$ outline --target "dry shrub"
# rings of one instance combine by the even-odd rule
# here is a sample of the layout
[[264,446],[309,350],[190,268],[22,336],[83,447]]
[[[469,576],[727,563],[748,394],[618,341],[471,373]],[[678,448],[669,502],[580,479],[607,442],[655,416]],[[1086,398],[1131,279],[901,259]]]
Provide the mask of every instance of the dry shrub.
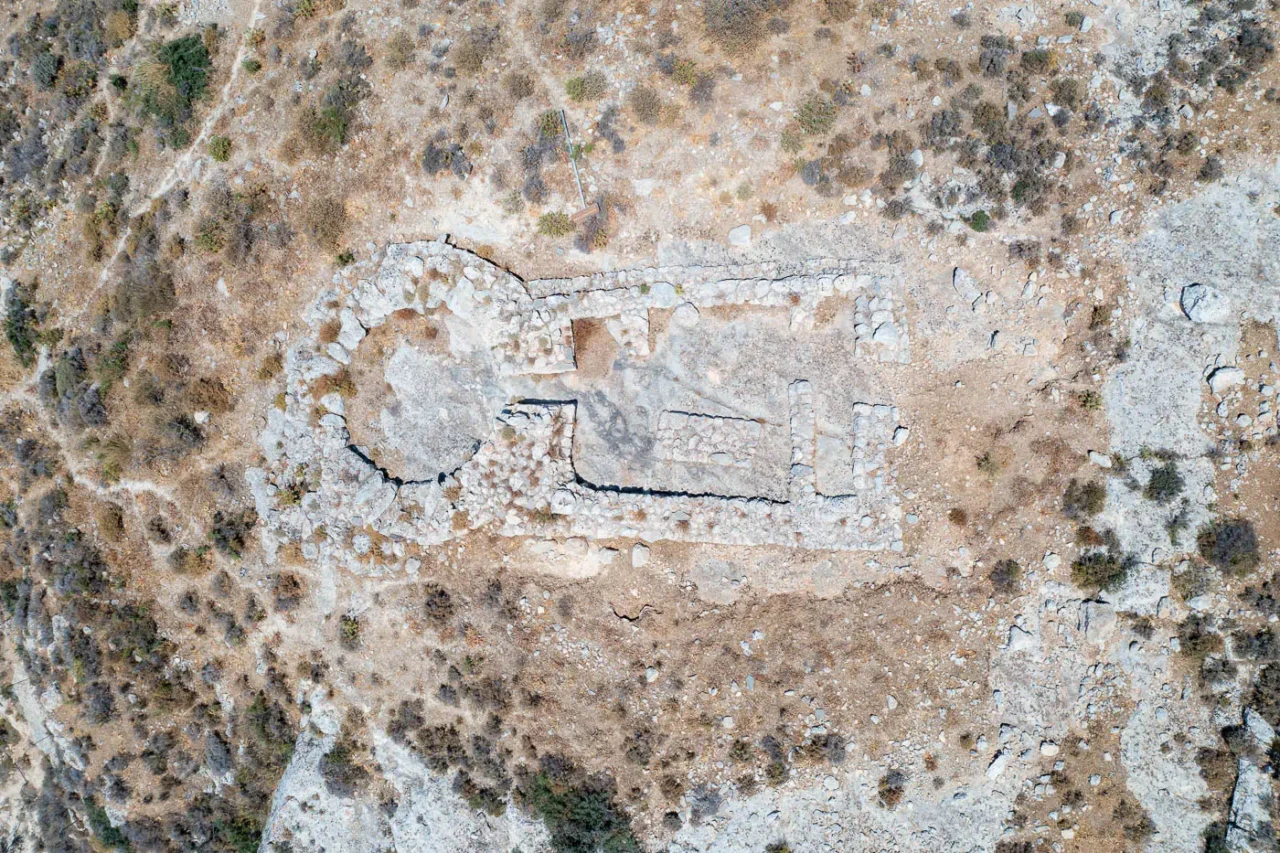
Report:
[[639,86],[631,92],[627,99],[627,104],[639,122],[648,125],[655,125],[660,121],[662,110],[662,100],[656,91],[646,86]]
[[318,342],[323,345],[327,345],[337,341],[341,330],[341,324],[339,320],[335,318],[327,321],[320,326],[317,335]]
[[519,101],[532,96],[535,92],[535,84],[532,76],[522,72],[509,72],[504,79],[504,86],[507,92],[514,100]]
[[401,70],[410,64],[414,58],[414,41],[406,32],[399,31],[388,40],[386,59],[387,65],[393,70]]
[[234,399],[218,377],[202,377],[190,385],[186,390],[187,403],[194,411],[205,411],[215,414],[221,414],[231,411],[234,407]]
[[123,510],[117,503],[104,503],[97,508],[96,519],[99,531],[105,540],[111,543],[118,543],[123,537],[125,532]]
[[304,208],[302,214],[302,229],[317,246],[329,251],[336,251],[339,247],[347,227],[347,217],[344,200],[330,195],[323,195],[313,198]]
[[500,35],[497,27],[479,26],[470,31],[450,52],[458,70],[468,74],[475,74],[483,70],[488,61],[498,54]]
[[704,20],[707,35],[728,54],[739,55],[751,52],[766,35],[765,19],[767,15],[785,7],[788,3],[775,0],[709,0],[705,7]]
[[280,373],[283,369],[284,365],[282,356],[278,353],[274,353],[264,358],[257,373],[258,379],[264,381],[272,379]]
[[104,33],[109,43],[114,46],[119,46],[132,37],[134,30],[133,18],[125,10],[116,10],[107,14],[104,20]]
[[321,376],[314,383],[312,387],[312,393],[315,398],[319,399],[331,393],[338,393],[343,399],[356,396],[357,388],[347,369],[343,368],[334,374]]

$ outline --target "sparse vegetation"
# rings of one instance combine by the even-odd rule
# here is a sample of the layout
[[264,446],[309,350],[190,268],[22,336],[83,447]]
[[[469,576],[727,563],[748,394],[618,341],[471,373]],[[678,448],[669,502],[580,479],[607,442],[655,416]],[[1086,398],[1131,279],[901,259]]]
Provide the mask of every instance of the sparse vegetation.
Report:
[[358,617],[350,614],[345,614],[340,617],[339,626],[339,640],[343,648],[350,650],[354,650],[360,647],[362,635],[362,627]]
[[541,769],[522,780],[518,789],[520,797],[528,809],[543,820],[549,832],[554,849],[562,852],[606,850],[616,853],[639,853],[641,848],[633,836],[629,819],[615,803],[615,791],[613,781],[599,776],[587,776],[573,768],[544,759]]
[[567,214],[559,212],[549,212],[542,215],[538,221],[538,234],[553,238],[559,238],[570,235],[576,230],[572,221]]
[[1078,586],[1085,589],[1112,591],[1123,585],[1133,567],[1133,560],[1112,550],[1092,551],[1076,558],[1072,565],[1072,581]]
[[995,564],[990,573],[989,578],[996,592],[1003,594],[1009,594],[1017,591],[1022,572],[1022,567],[1018,561],[1010,559],[1002,559]]
[[891,810],[897,807],[902,800],[905,793],[907,778],[906,774],[897,769],[892,769],[882,776],[878,784],[878,799],[881,806]]
[[1069,518],[1076,520],[1083,520],[1098,514],[1106,507],[1106,487],[1098,481],[1090,481],[1082,483],[1072,478],[1063,496],[1063,513]]
[[1217,520],[1203,528],[1197,536],[1197,546],[1200,556],[1223,572],[1234,574],[1244,574],[1256,568],[1261,562],[1257,537],[1252,523],[1244,519]]
[[231,139],[225,136],[214,136],[210,138],[208,145],[210,156],[217,162],[227,162],[230,158],[232,150],[232,143]]
[[1152,470],[1143,493],[1146,498],[1160,504],[1168,504],[1182,493],[1185,483],[1175,461],[1170,461],[1165,464]]
[[598,71],[590,71],[585,74],[569,78],[564,85],[565,92],[571,101],[576,103],[594,101],[599,100],[607,94],[608,88],[608,81],[604,74]]
[[797,112],[796,119],[797,123],[804,133],[812,136],[828,134],[834,127],[837,115],[835,105],[828,99],[817,92],[807,97],[801,104]]

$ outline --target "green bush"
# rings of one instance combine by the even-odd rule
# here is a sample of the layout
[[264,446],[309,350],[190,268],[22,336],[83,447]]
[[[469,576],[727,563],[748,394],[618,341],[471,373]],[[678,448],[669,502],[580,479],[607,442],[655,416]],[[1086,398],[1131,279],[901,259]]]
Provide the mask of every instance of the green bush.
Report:
[[550,212],[542,214],[538,221],[538,233],[544,236],[559,238],[572,234],[576,230],[571,219],[567,214],[559,212]]
[[1092,481],[1082,484],[1072,478],[1064,494],[1063,501],[1063,512],[1068,518],[1079,520],[1096,515],[1105,508],[1106,498],[1106,490],[1103,484],[1096,481]]
[[633,835],[629,818],[614,802],[613,784],[609,781],[598,777],[572,781],[568,779],[556,778],[544,771],[532,776],[521,790],[522,798],[530,810],[542,819],[548,830],[553,848],[561,853],[593,853],[598,850],[610,853],[638,853],[642,849]]
[[345,110],[334,106],[318,109],[309,106],[300,113],[297,122],[297,128],[302,139],[314,154],[327,154],[336,152],[345,144],[348,132],[349,120]]
[[355,615],[344,614],[340,619],[339,630],[339,640],[344,649],[353,650],[360,646],[361,638],[361,623]]
[[220,135],[211,137],[208,144],[209,152],[212,158],[218,162],[227,162],[230,158],[233,145],[231,139],[225,136]]
[[608,91],[608,79],[602,72],[592,71],[585,74],[569,78],[564,85],[566,94],[573,102],[596,101],[603,97]]
[[1197,539],[1198,552],[1204,559],[1224,572],[1245,573],[1257,567],[1261,561],[1255,529],[1251,522],[1239,518],[1230,520],[1219,520],[1203,528],[1199,533]]
[[1167,504],[1182,493],[1185,483],[1184,479],[1178,470],[1176,462],[1170,461],[1164,465],[1153,470],[1144,491],[1144,496],[1148,499],[1160,504]]
[[101,844],[110,849],[127,851],[132,849],[126,836],[118,827],[112,826],[104,808],[91,801],[87,801],[87,816],[90,829]]
[[202,97],[206,89],[211,65],[210,55],[204,40],[200,35],[192,35],[165,43],[158,51],[158,58],[168,69],[170,83],[174,86],[183,102],[188,105]]
[[1052,70],[1056,63],[1054,55],[1051,50],[1040,48],[1023,52],[1021,59],[1021,67],[1031,73],[1042,74]]
[[56,82],[62,63],[61,57],[46,51],[37,55],[32,63],[30,72],[32,80],[38,88],[46,91],[51,90]]
[[328,791],[335,796],[350,798],[367,785],[372,776],[364,764],[368,754],[368,747],[360,740],[360,732],[364,727],[363,716],[353,710],[348,712],[333,747],[321,758],[319,769]]
[[994,221],[985,210],[978,210],[964,221],[973,230],[980,233],[989,231]]
[[169,144],[179,147],[189,144],[190,136],[184,125],[191,117],[194,103],[205,94],[212,62],[205,41],[198,35],[191,35],[165,43],[154,49],[151,57],[138,63],[128,84],[132,100],[143,115],[152,119],[166,132],[165,137]]
[[6,297],[5,312],[5,333],[17,359],[22,366],[31,367],[35,361],[39,330],[36,314],[30,303],[32,296],[29,288],[15,282]]
[[802,130],[809,135],[822,135],[828,133],[835,125],[837,114],[835,104],[819,93],[813,93],[801,104],[797,112],[796,120]]
[[1109,591],[1117,589],[1125,582],[1132,567],[1133,561],[1113,551],[1097,551],[1077,557],[1072,566],[1072,580],[1078,586],[1085,589],[1098,589]]

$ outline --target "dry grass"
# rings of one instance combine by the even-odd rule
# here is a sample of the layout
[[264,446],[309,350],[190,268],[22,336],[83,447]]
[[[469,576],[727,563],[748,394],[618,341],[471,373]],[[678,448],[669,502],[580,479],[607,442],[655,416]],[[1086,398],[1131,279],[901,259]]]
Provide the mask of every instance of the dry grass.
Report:
[[329,195],[322,195],[314,198],[306,204],[302,212],[301,225],[303,231],[318,246],[328,251],[336,251],[340,246],[347,227],[347,216],[345,202],[337,197]]

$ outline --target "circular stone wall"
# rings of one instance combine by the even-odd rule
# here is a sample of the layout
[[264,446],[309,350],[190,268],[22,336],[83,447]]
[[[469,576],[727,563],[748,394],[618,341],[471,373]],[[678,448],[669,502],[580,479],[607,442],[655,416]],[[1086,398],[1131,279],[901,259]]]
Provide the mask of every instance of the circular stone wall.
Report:
[[392,475],[407,480],[431,480],[464,464],[488,436],[505,402],[494,365],[471,325],[451,314],[426,317],[407,311],[371,331],[357,348],[350,369],[358,393],[346,402],[347,423],[353,443],[366,449],[373,461]]

